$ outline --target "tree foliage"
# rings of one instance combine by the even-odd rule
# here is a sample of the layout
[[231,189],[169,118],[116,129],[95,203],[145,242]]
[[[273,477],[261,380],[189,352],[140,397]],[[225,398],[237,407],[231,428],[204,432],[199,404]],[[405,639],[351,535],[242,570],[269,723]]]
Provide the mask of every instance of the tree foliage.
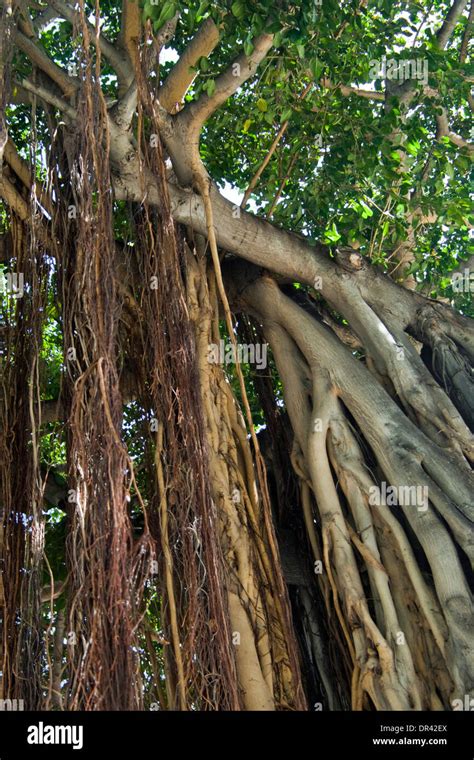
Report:
[[[56,0],[48,3],[3,2],[0,33],[4,86],[0,100],[0,226],[1,492],[1,694],[44,709],[305,709],[447,709],[472,688],[472,461],[473,457],[472,206],[472,2],[312,1],[297,4],[280,0],[100,2]],[[266,364],[209,362],[209,345],[266,346]]]

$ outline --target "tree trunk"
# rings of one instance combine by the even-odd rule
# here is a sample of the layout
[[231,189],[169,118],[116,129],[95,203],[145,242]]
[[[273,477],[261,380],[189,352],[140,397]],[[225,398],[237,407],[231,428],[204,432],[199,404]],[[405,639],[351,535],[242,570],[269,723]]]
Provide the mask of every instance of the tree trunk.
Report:
[[[199,148],[202,126],[254,73],[274,43],[274,34],[262,30],[236,61],[197,97],[182,105],[200,62],[218,45],[220,29],[209,16],[163,84],[157,56],[179,21],[177,13],[153,36],[150,18],[143,29],[139,2],[122,2],[122,27],[115,46],[91,23],[82,0],[76,8],[57,0],[49,4],[72,25],[81,76],[71,76],[25,33],[27,19],[0,17],[0,50],[10,66],[10,33],[15,25],[18,46],[38,68],[21,86],[32,106],[32,133],[35,138],[37,99],[43,104],[50,141],[48,188],[43,188],[6,134],[7,86],[0,97],[0,192],[8,207],[8,234],[1,240],[1,260],[26,274],[25,299],[2,298],[0,430],[1,698],[24,698],[28,709],[140,710],[154,706],[171,710],[445,710],[474,692],[473,583],[474,336],[472,321],[443,304],[399,284],[354,249],[313,243],[248,213],[223,197],[207,173]],[[242,341],[270,349],[270,361],[261,371],[213,359],[212,349],[224,335],[235,352]],[[62,341],[55,399],[42,372],[52,321]],[[101,81],[101,55],[117,74],[117,101],[108,102]],[[455,3],[437,39],[443,49],[467,3]],[[411,262],[416,212],[398,256]],[[343,96],[379,97],[382,93],[337,85]],[[67,484],[50,480],[64,452]],[[466,142],[438,121],[445,140]],[[411,84],[399,95],[405,106],[416,94]],[[272,155],[287,127],[281,128],[271,147]],[[54,560],[47,557],[51,532]]]

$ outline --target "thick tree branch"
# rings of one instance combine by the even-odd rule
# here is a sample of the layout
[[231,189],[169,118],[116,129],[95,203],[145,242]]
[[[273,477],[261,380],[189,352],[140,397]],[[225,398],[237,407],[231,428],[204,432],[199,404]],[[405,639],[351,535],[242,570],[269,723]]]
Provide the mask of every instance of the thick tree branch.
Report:
[[[220,247],[280,275],[311,285],[321,276],[323,285],[321,295],[331,297],[332,286],[337,282],[337,266],[330,257],[328,248],[320,244],[310,246],[303,238],[280,229],[270,223],[243,210],[223,197],[215,187],[211,186],[210,194],[215,218],[220,220],[216,229],[217,241]],[[184,189],[171,182],[167,184],[170,195],[172,217],[176,222],[189,226],[196,232],[207,237],[207,223],[203,199],[191,190]],[[112,177],[116,199],[143,202],[143,191],[138,180],[138,168],[132,161],[128,168],[128,173]],[[147,201],[152,204],[160,203],[154,179],[151,175],[145,178]]]
[[200,58],[209,56],[219,40],[219,30],[213,20],[209,18],[203,23],[170,72],[159,90],[158,95],[161,104],[168,112],[172,112],[176,106],[183,98],[196,76],[196,71],[192,69],[199,62]]
[[134,70],[135,69],[138,57],[138,47],[141,31],[141,9],[138,0],[123,0],[122,7],[121,43],[127,51]]
[[[6,145],[4,153],[4,159],[22,182],[29,191],[31,185],[31,169],[28,163],[20,157],[12,140],[10,138]],[[45,210],[50,214],[52,211],[51,202],[40,183],[36,180],[36,193],[38,200]]]
[[[110,42],[102,35],[96,36],[96,30],[93,24],[86,22],[87,27],[91,34],[91,40],[94,44],[99,46],[101,52],[115,70],[119,79],[126,83],[126,88],[131,84],[133,77],[133,70],[120,49]],[[50,4],[55,8],[60,15],[74,25],[76,12],[71,6],[61,0],[50,0]]]
[[[28,222],[31,215],[29,205],[12,184],[4,175],[0,177],[0,196],[21,221]],[[47,250],[52,250],[52,243],[49,231],[45,225],[38,224],[35,229],[35,233],[38,239]]]
[[446,47],[460,17],[467,5],[468,0],[455,0],[452,5],[442,26],[437,34],[438,45],[443,49]]
[[157,114],[161,122],[160,129],[179,182],[182,186],[197,185],[202,193],[206,173],[199,154],[199,141],[201,129],[207,118],[222,104],[249,78],[255,73],[259,64],[273,44],[273,35],[261,34],[254,42],[254,48],[251,55],[241,54],[225,72],[216,79],[214,95],[202,94],[197,101],[189,104],[176,117],[170,117],[161,105],[159,106],[163,114]]
[[467,55],[469,42],[471,38],[474,24],[474,0],[471,0],[470,10],[465,30],[463,36],[460,50],[460,54],[459,59],[461,63],[465,62]]
[[40,31],[59,15],[55,9],[50,6],[48,6],[41,14],[36,17],[34,21],[34,25],[35,29],[39,32]]
[[[417,293],[406,290],[373,267],[365,266],[355,268],[353,272],[341,275],[341,268],[330,256],[328,247],[319,243],[310,245],[303,237],[288,232],[250,213],[244,211],[221,195],[213,184],[210,193],[215,219],[219,220],[216,230],[217,243],[222,249],[282,276],[314,287],[315,280],[320,278],[320,291],[325,300],[341,313],[345,312],[345,283],[352,280],[366,302],[382,313],[386,308],[386,303],[390,301],[392,315],[401,329],[416,326],[419,311],[431,305],[439,309],[447,331],[456,335],[456,330],[461,331],[463,344],[468,344],[474,358],[474,339],[469,337],[473,321],[459,315],[453,315],[450,309],[441,304],[430,301]],[[197,193],[168,182],[172,215],[175,222],[188,226],[198,234],[207,236],[207,223],[203,199]],[[145,177],[145,192],[138,179],[138,168],[136,161],[130,160],[127,164],[127,170],[113,176],[113,183],[116,199],[142,203],[145,195],[148,202],[153,205],[160,205],[154,179],[151,174]]]
[[78,86],[78,82],[68,75],[62,68],[52,61],[46,53],[39,46],[39,45],[17,30],[13,36],[14,41],[20,50],[21,50],[27,55],[29,59],[45,72],[60,88],[66,97],[73,95]]
[[446,109],[442,108],[442,114],[436,114],[437,128],[437,138],[445,136],[454,144],[461,148],[466,148],[471,154],[474,150],[474,144],[473,144],[466,140],[461,136],[455,133],[450,129]]
[[138,90],[136,81],[134,80],[126,91],[123,96],[111,110],[110,114],[119,128],[129,129],[129,127],[136,109],[137,103],[137,98]]
[[56,95],[46,88],[37,84],[35,84],[26,79],[22,79],[21,85],[24,89],[37,96],[45,102],[57,108],[66,116],[72,120],[75,120],[77,116],[77,111],[63,99]]
[[[221,248],[282,276],[313,286],[318,277],[318,287],[324,299],[343,315],[348,305],[346,287],[352,282],[366,302],[379,313],[386,311],[387,302],[391,303],[391,315],[399,328],[412,330],[415,337],[419,336],[418,327],[419,313],[425,309],[436,309],[447,333],[461,342],[474,359],[474,339],[472,335],[472,320],[457,314],[443,304],[433,302],[414,292],[406,290],[388,277],[383,275],[374,267],[364,266],[355,269],[352,273],[341,274],[341,269],[330,257],[328,248],[321,244],[310,245],[304,238],[281,229],[270,223],[247,212],[238,211],[238,207],[223,197],[215,187],[211,187],[211,198],[214,210],[214,217],[220,221],[216,229],[217,242]],[[188,225],[197,233],[206,235],[206,220],[203,200],[196,194],[169,183],[173,219],[177,222]],[[135,200],[141,200],[138,184],[130,180],[124,193],[123,185],[118,197],[132,197],[129,191],[136,191]],[[151,177],[147,187],[149,193],[148,200],[152,203],[158,203]]]
[[2,175],[0,178],[0,195],[19,218],[23,221],[27,219],[29,215],[28,209],[28,205],[18,192],[14,186]]
[[[262,219],[242,210],[222,196],[215,187],[211,186],[210,193],[215,219],[219,220],[216,230],[217,242],[221,248],[284,277],[313,286],[317,277],[321,279],[321,295],[343,314],[344,308],[344,297],[340,268],[329,255],[329,249],[321,244],[309,245],[305,239],[285,231]],[[416,308],[426,301],[412,293],[404,293],[402,288],[386,277],[380,279],[378,273],[368,268],[363,268],[348,276],[358,280],[358,285],[364,298],[384,301],[388,298],[387,289],[393,289],[391,295],[402,324],[406,325],[415,316]],[[203,198],[190,190],[186,190],[170,182],[168,186],[170,196],[172,216],[177,223],[188,225],[197,233],[207,236],[207,222]],[[138,167],[132,162],[128,166],[129,173],[113,177],[115,197],[120,200],[131,200],[143,203],[143,191],[137,179]],[[145,178],[147,201],[152,204],[160,203],[152,175]]]
[[259,64],[263,60],[273,44],[273,35],[263,34],[254,40],[254,49],[251,55],[241,54],[226,71],[215,80],[215,91],[211,97],[203,93],[197,101],[188,105],[178,118],[186,118],[188,124],[193,124],[193,130],[200,129],[206,120],[246,81],[255,74]]
[[32,39],[36,38],[36,32],[29,11],[28,6],[24,3],[19,3],[20,7],[19,9],[18,22],[18,27],[21,32],[28,37]]

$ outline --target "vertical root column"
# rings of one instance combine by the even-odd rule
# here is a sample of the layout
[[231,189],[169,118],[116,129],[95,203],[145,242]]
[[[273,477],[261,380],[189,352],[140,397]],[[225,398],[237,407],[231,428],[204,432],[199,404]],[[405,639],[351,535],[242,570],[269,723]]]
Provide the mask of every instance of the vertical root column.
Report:
[[219,341],[218,326],[211,316],[217,313],[213,275],[208,286],[205,259],[195,259],[190,252],[188,256],[190,276],[188,300],[196,331],[200,379],[200,390],[206,414],[207,434],[210,462],[210,473],[213,498],[218,508],[221,531],[221,542],[226,564],[226,584],[235,645],[238,678],[244,709],[303,709],[304,703],[299,676],[292,663],[290,651],[293,634],[285,619],[287,600],[278,593],[275,586],[272,554],[258,496],[252,457],[242,417],[222,369],[208,361],[210,343]]
[[[262,320],[265,333],[270,342],[284,388],[285,400],[300,451],[298,471],[304,482],[309,478],[321,520],[325,568],[332,590],[334,605],[353,663],[352,699],[354,710],[367,705],[366,695],[377,709],[417,709],[439,705],[437,698],[431,699],[422,681],[427,666],[420,666],[420,649],[428,654],[438,673],[436,686],[442,690],[444,704],[449,703],[453,681],[458,689],[463,677],[465,631],[458,631],[448,605],[441,607],[435,595],[425,582],[403,526],[385,505],[368,508],[372,482],[362,451],[352,434],[340,395],[375,451],[381,468],[391,483],[403,483],[403,436],[399,435],[401,454],[395,447],[390,458],[387,431],[411,425],[387,395],[381,394],[374,382],[326,329],[283,295],[271,280],[262,277],[256,284],[248,287],[241,298],[247,307]],[[432,526],[435,541],[447,536],[432,509],[423,519],[403,506],[404,515],[417,531],[417,536],[433,569],[433,584],[441,602],[447,585],[440,577],[426,533]],[[404,563],[403,576],[413,598],[413,619],[421,621],[422,631],[415,631],[412,624],[403,629],[401,621],[406,621],[406,603],[396,589],[392,590],[384,557],[390,562],[392,584],[398,582],[398,573],[393,572],[394,551]],[[308,365],[288,368],[288,354],[297,352],[297,345]],[[411,483],[421,469],[415,459],[405,473]],[[464,581],[459,573],[455,579],[463,603]],[[445,549],[445,556],[455,549],[452,541]],[[362,582],[361,569],[367,570],[367,582]],[[399,634],[406,635],[406,641],[398,641]],[[396,417],[391,425],[382,421]],[[308,370],[313,382],[308,383]],[[432,457],[438,456],[433,446]]]

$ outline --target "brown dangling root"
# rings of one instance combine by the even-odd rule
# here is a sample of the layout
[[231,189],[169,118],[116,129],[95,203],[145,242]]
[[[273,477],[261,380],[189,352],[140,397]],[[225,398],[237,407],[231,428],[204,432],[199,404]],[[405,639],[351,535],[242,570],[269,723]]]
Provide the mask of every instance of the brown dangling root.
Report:
[[89,52],[90,37],[81,2],[77,30],[82,40],[82,63],[85,73],[78,96],[81,127],[70,155],[76,220],[68,229],[71,244],[61,256],[61,275],[63,279],[64,351],[67,358],[67,376],[64,389],[64,405],[68,411],[67,444],[69,483],[72,505],[67,538],[69,601],[67,613],[67,668],[70,682],[66,709],[139,709],[143,699],[135,650],[138,642],[136,629],[142,613],[141,602],[151,554],[151,541],[146,525],[141,540],[133,541],[128,505],[133,484],[133,465],[121,438],[122,399],[119,387],[117,328],[118,320],[117,279],[112,224],[112,202],[109,171],[109,142],[106,109],[99,82],[100,56],[93,61]]

